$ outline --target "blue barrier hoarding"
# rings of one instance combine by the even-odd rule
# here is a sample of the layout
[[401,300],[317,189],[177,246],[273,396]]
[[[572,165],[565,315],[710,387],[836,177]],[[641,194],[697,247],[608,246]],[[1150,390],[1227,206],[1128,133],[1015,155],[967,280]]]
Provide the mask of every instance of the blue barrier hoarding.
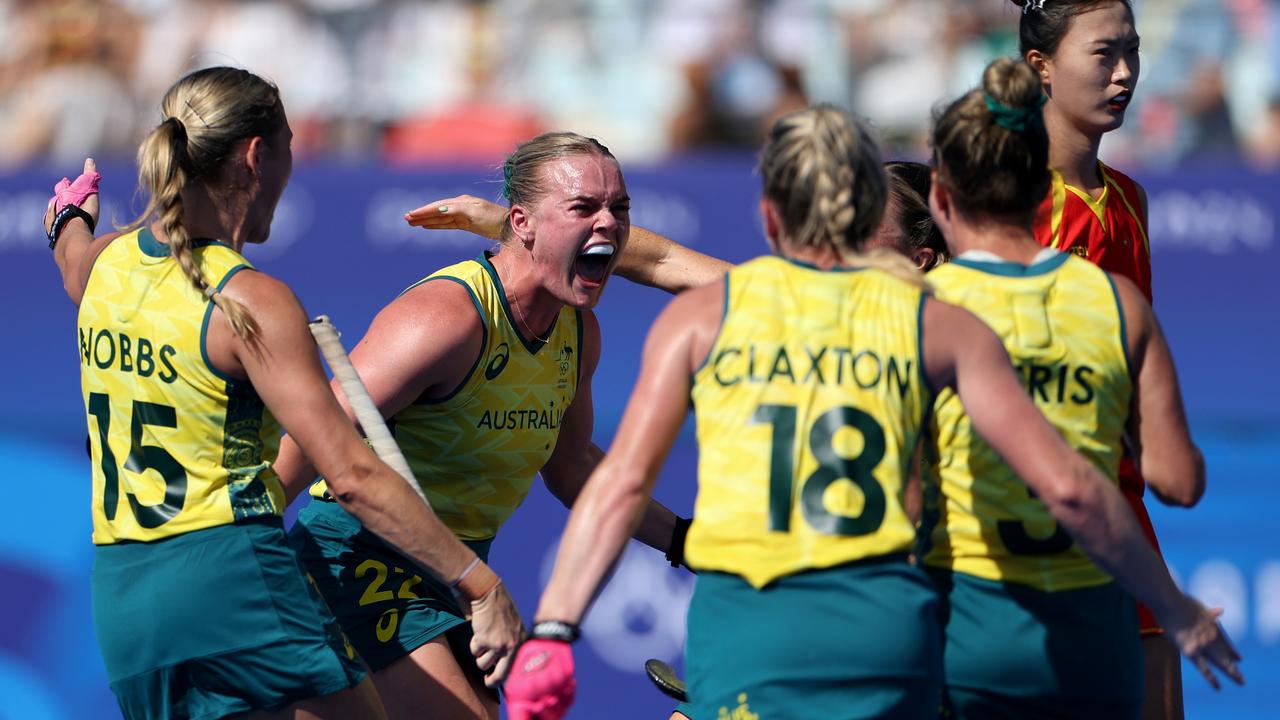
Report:
[[[1276,247],[1277,179],[1234,168],[1139,174],[1150,195],[1156,307],[1175,353],[1194,429],[1208,460],[1211,485],[1203,503],[1191,511],[1152,508],[1169,562],[1183,584],[1228,610],[1223,620],[1240,645],[1251,684],[1214,694],[1185,666],[1189,718],[1259,718],[1280,716],[1280,547],[1271,536],[1267,508],[1280,505],[1280,490],[1270,483],[1269,460],[1280,453],[1280,394],[1271,382],[1272,355],[1280,346],[1275,318],[1280,302],[1271,277],[1280,255]],[[0,527],[0,718],[108,718],[118,716],[99,662],[87,600],[91,558],[84,414],[79,388],[74,315],[37,227],[48,189],[61,173],[34,171],[0,178],[0,281],[4,296],[3,411],[0,415],[0,465],[5,471],[9,512]],[[398,172],[371,166],[298,166],[275,220],[271,241],[245,252],[259,267],[289,282],[312,314],[328,313],[353,345],[379,308],[403,288],[436,268],[478,254],[489,244],[458,232],[432,233],[404,226],[402,213],[428,200],[460,193],[497,196],[496,172],[481,170]],[[629,550],[589,618],[578,654],[580,700],[574,718],[663,718],[671,705],[649,685],[640,668],[648,656],[678,661],[684,639],[684,612],[694,579],[667,566],[659,554],[637,545]],[[750,157],[730,155],[627,170],[634,222],[735,262],[765,251],[756,214],[758,186]],[[633,383],[646,330],[667,299],[662,293],[614,279],[599,308],[605,346],[594,386],[597,443],[607,447]],[[492,558],[526,615],[533,611],[567,512],[543,490],[537,488],[496,541]],[[658,484],[658,497],[684,515],[692,509],[696,447],[686,427]],[[105,169],[108,219],[128,220],[134,174],[128,165],[112,165]]]

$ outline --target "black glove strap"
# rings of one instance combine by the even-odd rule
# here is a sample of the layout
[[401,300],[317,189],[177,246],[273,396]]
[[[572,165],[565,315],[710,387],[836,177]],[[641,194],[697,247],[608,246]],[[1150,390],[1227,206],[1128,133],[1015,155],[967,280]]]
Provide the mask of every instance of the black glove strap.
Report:
[[677,517],[675,524],[670,545],[665,555],[672,567],[679,568],[684,564],[684,553],[686,538],[692,522],[692,518],[681,518]]
[[529,637],[537,639],[546,639],[572,643],[579,638],[579,629],[577,625],[561,621],[539,621],[534,625]]
[[48,246],[51,250],[55,248],[61,231],[70,220],[77,217],[83,220],[88,227],[91,234],[95,231],[96,224],[91,215],[78,206],[69,203],[61,209],[55,216],[47,234],[49,242]]

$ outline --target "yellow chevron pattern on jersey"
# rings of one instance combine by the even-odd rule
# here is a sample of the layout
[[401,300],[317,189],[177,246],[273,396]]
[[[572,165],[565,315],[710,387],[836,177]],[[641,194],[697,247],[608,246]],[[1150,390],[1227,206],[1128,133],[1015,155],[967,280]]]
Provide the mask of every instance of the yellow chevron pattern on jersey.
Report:
[[[145,227],[119,237],[106,246],[93,266],[78,313],[79,354],[93,469],[93,542],[102,545],[125,541],[150,541],[263,515],[282,514],[285,494],[271,466],[279,446],[280,427],[250,384],[225,376],[210,365],[205,348],[205,333],[214,304],[191,285],[164,245]],[[192,256],[210,284],[220,289],[235,273],[252,266],[238,253],[222,243],[193,241]]]
[[705,364],[694,373],[692,392],[699,446],[698,491],[686,552],[691,567],[735,573],[757,587],[798,571],[910,550],[916,533],[902,506],[904,475],[931,399],[920,368],[920,320],[923,291],[878,270],[824,271],[777,257],[761,257],[727,273],[724,320]]
[[[565,306],[560,312],[545,342],[525,339],[518,331],[498,275],[487,255],[443,268],[411,287],[427,282],[454,282],[466,287],[485,326],[482,350],[464,382],[449,397],[436,401],[419,400],[394,415],[388,424],[436,515],[462,540],[489,540],[526,497],[535,476],[554,451],[561,421],[578,388],[582,325],[577,309]],[[312,494],[322,494],[323,484],[312,488]]]
[[[928,277],[940,299],[965,307],[984,321],[1000,336],[1032,399],[1070,444],[1115,481],[1132,391],[1123,316],[1112,280],[1103,270],[1067,252],[1031,265],[959,259],[933,270]],[[974,431],[956,394],[948,388],[937,397],[930,428],[939,455],[926,462],[926,512],[922,523],[926,564],[992,580],[1021,583],[1047,592],[1100,585],[1112,580],[1083,554],[1043,505]]]

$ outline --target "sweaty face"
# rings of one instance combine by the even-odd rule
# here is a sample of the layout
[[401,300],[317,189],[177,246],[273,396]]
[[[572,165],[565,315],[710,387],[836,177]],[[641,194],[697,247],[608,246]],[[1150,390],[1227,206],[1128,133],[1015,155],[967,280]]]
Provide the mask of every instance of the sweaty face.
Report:
[[1053,110],[1069,120],[1071,124],[1088,134],[1101,134],[1120,127],[1136,87],[1140,70],[1139,43],[1131,12],[1122,2],[1111,2],[1078,15],[1073,19],[1056,52],[1045,64],[1045,83]]
[[629,236],[630,224],[629,214],[630,202],[619,166],[612,158],[592,154],[570,156],[545,163],[540,170],[545,194],[533,208],[534,238],[531,253],[543,287],[564,303],[578,308],[590,308],[596,304]]

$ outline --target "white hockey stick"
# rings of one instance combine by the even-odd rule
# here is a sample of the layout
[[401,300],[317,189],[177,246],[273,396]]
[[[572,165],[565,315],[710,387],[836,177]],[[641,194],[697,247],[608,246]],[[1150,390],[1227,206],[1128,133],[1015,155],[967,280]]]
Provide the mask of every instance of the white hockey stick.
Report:
[[327,316],[322,315],[311,321],[309,326],[322,354],[342,389],[376,455],[384,462],[403,477],[420,497],[429,504],[402,453],[391,434],[383,418],[353,366],[340,340],[340,335]]

